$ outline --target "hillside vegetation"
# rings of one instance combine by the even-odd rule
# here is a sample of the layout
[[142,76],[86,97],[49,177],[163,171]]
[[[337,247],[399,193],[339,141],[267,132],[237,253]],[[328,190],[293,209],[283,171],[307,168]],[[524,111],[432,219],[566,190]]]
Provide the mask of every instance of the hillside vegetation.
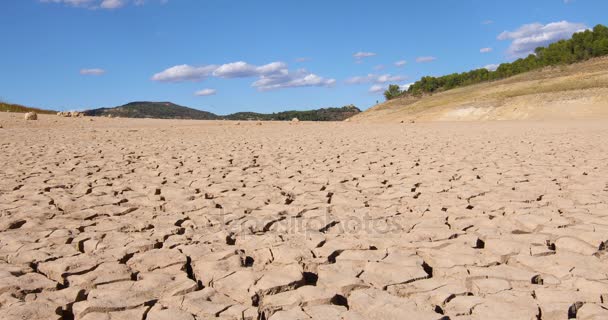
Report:
[[282,121],[287,121],[296,118],[303,121],[342,121],[361,112],[359,109],[352,105],[339,108],[331,108],[303,111],[287,111],[269,114],[249,112],[240,112],[224,116],[215,114],[208,112],[181,106],[168,102],[133,102],[122,106],[111,108],[102,108],[85,111],[85,115],[92,116],[107,116],[129,118],[183,119],[216,120],[260,120],[269,121],[273,120]]
[[259,120],[270,120],[287,121],[296,118],[302,121],[342,121],[361,112],[358,108],[352,105],[339,108],[324,108],[315,110],[301,111],[287,111],[269,114],[256,113],[252,112],[241,112],[223,116],[224,119],[231,120],[248,120],[252,119]]
[[563,119],[608,117],[608,56],[569,65],[554,66],[532,71],[497,81],[487,82],[419,96],[404,95],[375,106],[352,118],[352,121],[367,122],[434,121],[476,120]]
[[531,54],[527,57],[518,59],[511,63],[503,63],[494,71],[490,71],[484,68],[461,73],[456,73],[439,77],[426,76],[415,82],[406,91],[400,91],[398,86],[392,84],[385,93],[387,101],[405,95],[416,96],[449,90],[455,88],[496,80],[504,79],[516,75],[550,66],[566,65],[608,55],[608,27],[601,25],[597,25],[592,30],[588,30],[574,34],[571,39],[558,41],[546,47],[540,47],[535,50],[535,54]]
[[169,102],[146,102],[141,101],[137,102],[132,102],[119,107],[88,110],[83,113],[88,116],[108,116],[128,118],[145,118],[168,119],[185,119],[208,120],[213,120],[218,119],[218,116],[212,113],[186,107],[177,105]]
[[57,111],[34,108],[24,106],[16,104],[12,104],[1,102],[0,103],[0,112],[15,112],[19,113],[36,112],[40,114],[53,114],[57,113]]

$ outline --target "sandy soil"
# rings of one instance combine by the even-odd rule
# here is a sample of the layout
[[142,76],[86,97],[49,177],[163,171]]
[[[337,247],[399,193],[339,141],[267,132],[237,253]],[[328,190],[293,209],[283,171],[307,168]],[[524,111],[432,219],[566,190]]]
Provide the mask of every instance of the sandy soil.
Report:
[[608,121],[375,124],[339,123],[246,123],[190,121],[65,118],[42,115],[38,121],[26,121],[18,114],[0,114],[0,319],[11,319],[252,319],[608,319]]

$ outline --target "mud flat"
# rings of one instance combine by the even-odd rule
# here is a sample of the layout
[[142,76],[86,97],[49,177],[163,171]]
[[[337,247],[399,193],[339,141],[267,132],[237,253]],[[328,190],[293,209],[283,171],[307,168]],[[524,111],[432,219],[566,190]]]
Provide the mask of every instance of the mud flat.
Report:
[[276,123],[151,120],[68,118],[41,115],[37,121],[24,121],[22,115],[2,113],[0,121],[0,319],[404,319],[607,319],[608,311],[608,121],[480,122],[393,124],[323,123]]

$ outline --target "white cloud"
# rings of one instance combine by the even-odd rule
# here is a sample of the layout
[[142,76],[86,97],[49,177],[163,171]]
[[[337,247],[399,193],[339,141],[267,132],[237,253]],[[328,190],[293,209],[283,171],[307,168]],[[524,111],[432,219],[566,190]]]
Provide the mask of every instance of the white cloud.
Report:
[[[63,4],[74,7],[78,7],[90,9],[117,9],[125,6],[130,3],[132,3],[137,6],[145,5],[147,2],[151,2],[151,0],[39,0],[40,2],[45,3],[52,3]],[[161,4],[166,4],[169,0],[155,0],[155,2],[159,2]]]
[[385,66],[383,65],[377,65],[372,68],[376,71],[377,71],[385,69]]
[[397,61],[393,64],[398,67],[402,67],[406,65],[407,63],[408,62],[404,60],[401,60]]
[[355,62],[358,63],[362,63],[365,58],[376,56],[376,53],[370,52],[358,52],[352,55],[355,59]]
[[206,88],[195,92],[194,94],[197,96],[206,96],[215,95],[217,92],[217,90],[213,89]]
[[380,84],[390,82],[398,82],[402,81],[406,79],[406,77],[397,75],[384,74],[384,75],[369,74],[366,76],[358,76],[349,78],[345,82],[348,84],[358,84],[373,83]]
[[482,21],[482,24],[485,25],[493,24],[495,22],[492,20],[488,20],[490,19]]
[[483,67],[483,68],[488,70],[489,71],[495,71],[499,66],[499,64],[489,64]]
[[252,65],[242,61],[238,61],[221,65],[220,66],[214,65],[200,66],[180,65],[169,68],[152,76],[151,80],[163,82],[201,81],[211,76],[225,79],[255,77],[259,78],[251,85],[261,91],[265,91],[286,88],[314,86],[323,86],[328,87],[334,85],[337,80],[318,76],[303,69],[294,71],[290,71],[286,63],[282,62],[273,62],[265,65],[259,66]]
[[424,56],[416,58],[416,62],[419,63],[424,63],[431,62],[437,60],[437,58],[432,56]]
[[287,70],[284,72],[263,75],[251,85],[261,91],[266,91],[286,88],[305,87],[310,87],[314,86],[319,87],[330,87],[334,85],[336,81],[335,79],[328,79],[309,72],[304,69],[300,69],[294,72],[290,72]]
[[358,52],[354,54],[353,53],[353,57],[357,59],[360,59],[370,57],[376,56],[376,53],[368,52]]
[[257,74],[255,75],[264,75],[278,73],[283,73],[285,72],[287,68],[287,64],[286,64],[282,62],[273,62],[268,64],[260,66],[256,68]]
[[493,51],[493,49],[489,47],[485,47],[487,48],[482,48],[480,49],[480,53],[489,53]]
[[[368,90],[369,93],[376,94],[384,93],[388,88],[388,85],[384,84],[373,84]],[[399,85],[400,90],[404,91],[408,89],[413,83],[411,83],[407,84]]]
[[386,91],[387,87],[383,85],[380,85],[376,84],[371,86],[368,91],[375,94],[382,93],[385,91]]
[[511,44],[507,52],[512,57],[523,57],[533,53],[535,48],[548,45],[559,40],[571,37],[573,33],[583,31],[588,28],[585,24],[579,23],[574,23],[565,21],[551,23],[544,25],[539,23],[527,24],[522,26],[514,31],[504,31],[498,36],[498,40],[512,40]]
[[409,87],[413,85],[415,83],[409,83],[407,84],[401,85],[400,88],[402,91],[405,91],[409,89]]
[[218,67],[214,65],[196,67],[188,65],[176,65],[152,76],[152,80],[156,81],[165,82],[172,82],[195,81],[199,81],[203,80],[213,73]]
[[114,9],[119,8],[125,5],[125,0],[104,0],[100,3],[100,7],[106,9]]
[[79,7],[86,7],[90,5],[96,1],[97,0],[40,0],[40,2],[47,3],[60,3],[72,6]]
[[283,73],[287,72],[287,65],[282,62],[273,62],[266,65],[260,66],[254,66],[242,61],[225,64],[218,67],[213,73],[214,76],[224,78],[240,78],[253,77],[272,74],[277,73]]
[[375,81],[375,82],[380,83],[395,82],[399,82],[405,80],[406,77],[397,75],[384,74],[386,75],[381,75],[376,78]]
[[103,69],[97,68],[93,68],[89,69],[81,69],[80,72],[81,75],[90,75],[97,76],[105,74],[107,72]]

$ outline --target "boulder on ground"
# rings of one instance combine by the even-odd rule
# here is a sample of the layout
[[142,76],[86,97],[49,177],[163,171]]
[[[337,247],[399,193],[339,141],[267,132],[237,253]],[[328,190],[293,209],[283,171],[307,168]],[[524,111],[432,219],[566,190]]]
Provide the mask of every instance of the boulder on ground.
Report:
[[295,123],[299,122],[299,119],[294,117],[294,118],[290,121]]
[[86,115],[82,112],[74,111],[69,112],[65,111],[67,112],[58,112],[57,114],[58,116],[67,117],[83,117]]
[[37,120],[38,116],[37,118],[37,113],[33,112],[29,112],[25,114],[25,120]]

